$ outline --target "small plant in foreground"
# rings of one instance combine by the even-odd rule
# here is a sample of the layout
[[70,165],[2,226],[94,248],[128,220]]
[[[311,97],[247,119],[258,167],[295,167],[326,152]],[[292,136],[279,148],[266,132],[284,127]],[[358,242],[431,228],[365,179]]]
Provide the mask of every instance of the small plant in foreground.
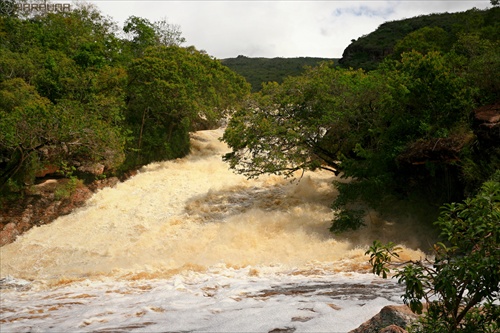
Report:
[[[466,199],[463,203],[454,203],[443,205],[441,214],[435,223],[440,229],[443,242],[434,245],[434,260],[407,261],[402,268],[396,269],[394,277],[406,286],[403,299],[412,311],[420,314],[424,312],[424,301],[426,310],[421,320],[421,325],[413,328],[414,332],[470,333],[474,332],[499,333],[500,329],[498,322],[500,314],[500,171],[497,171],[492,180],[485,182],[477,195],[473,198]],[[376,240],[366,253],[370,255],[370,262],[373,268],[373,272],[386,278],[390,270],[391,260],[398,257],[398,249],[391,243],[384,245]]]

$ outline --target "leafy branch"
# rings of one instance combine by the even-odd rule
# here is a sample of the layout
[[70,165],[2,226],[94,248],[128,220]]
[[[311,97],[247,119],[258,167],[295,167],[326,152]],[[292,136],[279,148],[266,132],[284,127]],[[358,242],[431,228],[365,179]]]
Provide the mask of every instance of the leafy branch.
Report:
[[[423,299],[427,304],[427,311],[422,321],[424,331],[441,332],[497,332],[499,328],[497,320],[500,309],[500,250],[498,245],[500,240],[500,171],[497,171],[491,180],[485,183],[477,195],[460,203],[444,205],[440,216],[436,223],[442,230],[441,236],[446,241],[434,245],[434,261],[407,261],[402,269],[397,269],[394,276],[400,283],[405,284],[404,303],[408,305],[412,311],[421,314],[424,308]],[[384,245],[376,240],[366,253],[370,255],[369,261],[373,268],[373,273],[386,278],[391,271],[392,259],[399,257],[397,253],[398,249],[392,242]]]

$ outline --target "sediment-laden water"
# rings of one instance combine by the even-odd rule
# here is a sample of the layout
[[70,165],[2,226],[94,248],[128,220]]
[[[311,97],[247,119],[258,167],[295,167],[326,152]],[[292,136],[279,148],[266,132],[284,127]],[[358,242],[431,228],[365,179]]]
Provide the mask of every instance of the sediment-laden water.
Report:
[[193,152],[186,158],[148,165],[129,180],[96,193],[84,207],[49,224],[32,229],[10,244],[0,248],[0,285],[2,289],[0,323],[3,332],[19,331],[168,332],[199,331],[222,332],[269,332],[273,330],[321,332],[345,332],[358,326],[385,305],[399,303],[401,290],[395,283],[371,276],[364,251],[376,239],[400,243],[403,248],[402,259],[423,257],[430,242],[425,232],[406,218],[390,221],[381,220],[374,212],[366,219],[367,227],[337,237],[328,232],[333,214],[330,205],[337,193],[331,184],[334,176],[327,172],[311,172],[294,182],[273,175],[251,180],[231,172],[220,157],[228,148],[218,140],[223,130],[197,132],[192,136]]

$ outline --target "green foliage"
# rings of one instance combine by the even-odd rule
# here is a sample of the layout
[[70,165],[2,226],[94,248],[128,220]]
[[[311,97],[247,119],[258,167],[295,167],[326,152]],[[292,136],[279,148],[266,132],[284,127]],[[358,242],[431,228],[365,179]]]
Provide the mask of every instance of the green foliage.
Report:
[[[403,300],[414,312],[422,313],[423,307],[422,301],[427,302],[428,307],[419,330],[423,332],[495,332],[499,329],[497,320],[499,312],[500,289],[500,209],[500,171],[497,171],[490,181],[485,182],[476,196],[459,203],[445,204],[436,224],[440,229],[443,242],[434,245],[435,257],[431,262],[409,261],[404,268],[396,270],[395,277],[406,286]],[[393,244],[383,245],[375,241],[373,246],[367,251],[374,273],[387,276],[391,259],[394,255]]]
[[282,83],[285,78],[289,76],[297,76],[303,74],[307,67],[313,67],[319,65],[321,62],[336,61],[335,59],[305,57],[293,58],[251,58],[240,55],[236,58],[221,59],[222,64],[228,67],[245,78],[251,84],[252,92],[257,92],[262,89],[263,84],[270,82]]
[[[242,78],[206,54],[197,51],[193,48],[181,48],[177,46],[184,42],[179,27],[164,20],[152,23],[145,19],[132,17],[126,22],[124,30],[129,33],[128,39],[119,38],[117,25],[89,4],[76,4],[71,11],[56,13],[49,12],[27,17],[18,17],[16,13],[0,16],[0,189],[5,196],[9,190],[16,191],[34,182],[36,174],[47,166],[74,168],[97,163],[104,165],[107,174],[159,159],[180,157],[189,152],[189,130],[213,127],[230,112],[230,107],[250,90]],[[124,166],[125,159],[135,161]],[[136,160],[137,152],[143,157]]]
[[383,89],[382,82],[373,79],[362,71],[349,71],[338,69],[329,64],[310,69],[302,76],[286,78],[282,85],[271,83],[264,85],[263,90],[232,116],[223,138],[234,151],[224,157],[233,169],[250,177],[255,177],[264,173],[271,173],[292,177],[297,170],[322,168],[336,172],[340,167],[341,156],[350,154],[359,142],[369,142],[372,134],[369,130],[378,120],[374,113],[378,97]]
[[[348,213],[349,202],[364,203],[374,208],[380,208],[386,201],[423,196],[430,204],[438,206],[451,198],[462,198],[458,177],[453,175],[460,152],[470,136],[469,114],[473,109],[478,92],[458,70],[464,63],[452,54],[443,55],[438,52],[420,53],[413,51],[403,54],[400,61],[387,61],[377,71],[345,70],[326,63],[308,70],[302,76],[286,78],[282,84],[268,83],[232,117],[222,139],[234,150],[223,157],[232,169],[249,177],[269,173],[291,177],[299,170],[313,170],[320,168],[333,171],[345,178],[351,178],[350,182],[335,183],[340,192],[333,208],[340,211],[331,230],[345,229],[348,223],[359,226],[358,214]],[[457,147],[436,155],[436,159],[429,157],[442,139]],[[423,166],[415,172],[415,164]],[[426,148],[430,153],[421,153]]]
[[134,16],[131,16],[126,20],[123,28],[124,32],[132,35],[132,42],[136,47],[144,49],[150,46],[155,45],[156,39],[156,33],[154,25],[147,19]]
[[362,68],[366,70],[374,70],[388,56],[397,59],[402,52],[415,50],[421,52],[435,51],[448,52],[460,34],[465,34],[476,32],[480,33],[482,39],[498,40],[500,15],[499,6],[484,10],[473,9],[463,12],[434,14],[426,15],[395,21],[383,23],[373,32],[355,40],[344,50],[343,57],[338,61],[344,68]]
[[399,258],[399,254],[397,252],[401,249],[397,247],[391,242],[385,245],[382,244],[378,241],[374,241],[372,245],[369,249],[365,254],[366,255],[370,254],[370,258],[369,261],[372,266],[372,270],[374,274],[381,275],[385,278],[387,278],[387,274],[390,273],[390,269],[386,266],[392,261],[392,258]]
[[[500,40],[492,41],[487,39],[481,38],[479,34],[464,34],[460,36],[458,41],[454,47],[454,52],[467,59],[467,63],[465,73],[466,78],[476,87],[480,90],[481,103],[485,104],[498,102],[500,87]],[[497,31],[500,31],[500,24]]]
[[396,42],[392,56],[395,59],[400,59],[402,54],[407,52],[416,51],[422,54],[425,54],[432,51],[447,52],[450,50],[452,43],[450,43],[450,35],[445,30],[440,27],[429,27],[427,26],[408,34],[403,38]]
[[56,200],[61,200],[70,198],[73,193],[75,193],[76,189],[82,186],[83,182],[79,179],[75,177],[71,176],[67,181],[59,185],[58,186],[54,192],[54,196]]
[[57,131],[57,125],[50,120],[54,118],[55,111],[49,101],[38,94],[33,86],[28,85],[24,80],[17,78],[0,82],[0,128],[0,151],[2,158],[3,166],[0,172],[0,188],[4,186],[10,178],[14,177],[18,172],[22,171],[17,179],[12,179],[18,183],[31,182],[25,177],[32,177],[34,171],[30,170],[30,166],[37,157],[37,151],[47,143],[53,141]]
[[194,128],[205,127],[214,127],[220,119],[226,116],[228,109],[248,92],[248,85],[238,76],[209,56],[192,48],[157,46],[145,50],[143,56],[135,59],[128,68],[129,77],[128,92],[129,99],[126,122],[129,124],[137,141],[131,143],[129,149],[138,153],[129,155],[131,164],[139,165],[153,161],[181,157],[189,153],[189,131]]
[[130,41],[129,46],[136,56],[141,56],[146,48],[153,46],[163,45],[164,46],[179,46],[185,42],[185,38],[181,36],[180,26],[168,23],[166,19],[155,22],[151,22],[147,19],[134,16],[130,16],[125,22],[123,30],[127,34]]
[[337,211],[333,222],[331,227],[329,229],[332,233],[339,234],[348,230],[355,230],[359,228],[364,225],[362,218],[364,214],[364,210],[345,209],[345,208]]

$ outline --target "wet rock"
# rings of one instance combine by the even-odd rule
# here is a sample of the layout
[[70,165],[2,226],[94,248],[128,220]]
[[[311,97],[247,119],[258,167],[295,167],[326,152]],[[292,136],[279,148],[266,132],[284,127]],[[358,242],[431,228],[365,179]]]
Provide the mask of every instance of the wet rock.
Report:
[[6,231],[11,231],[16,229],[16,224],[11,222],[4,226],[3,230]]
[[460,135],[454,135],[447,138],[436,138],[425,140],[421,140],[411,143],[397,158],[397,162],[409,165],[425,165],[430,162],[437,163],[452,163],[458,161],[462,149],[470,143],[474,138],[474,136],[469,134],[464,134]]
[[86,201],[91,197],[93,193],[89,188],[85,187],[81,187],[76,189],[71,195],[69,199],[64,200],[65,204],[60,207],[58,215],[66,215],[71,213],[75,209],[83,206]]
[[267,333],[291,333],[295,332],[296,328],[292,327],[287,327],[283,328],[277,328],[270,331]]
[[389,333],[393,332],[398,333],[406,332],[405,328],[411,325],[411,323],[417,320],[419,316],[413,313],[406,305],[396,306],[390,305],[392,306],[385,306],[379,313],[369,320],[367,321],[357,328],[348,333],[378,333],[382,331],[385,333]]
[[55,195],[57,191],[67,184],[68,179],[49,179],[37,185],[32,186],[26,192],[24,198],[11,202],[5,203],[0,211],[0,247],[15,241],[17,237],[35,226],[46,224],[51,222],[61,215],[67,215],[77,208],[82,207],[85,203],[96,191],[105,187],[110,187],[115,185],[120,181],[116,176],[102,180],[96,181],[87,186],[81,184],[69,192],[69,196],[61,198]]
[[53,174],[59,171],[61,169],[56,165],[46,165],[43,169],[37,172],[35,176],[38,178],[42,178],[45,177],[50,174]]
[[97,180],[88,186],[88,188],[94,192],[96,192],[101,189],[108,187],[113,187],[121,181],[116,177],[109,177],[111,178],[106,178],[101,180]]
[[13,242],[19,234],[18,230],[16,228],[16,224],[11,222],[4,226],[3,230],[1,231],[0,232],[0,246]]
[[54,192],[58,186],[61,181],[60,179],[48,179],[38,184],[34,185],[30,188],[27,190],[32,194],[41,194],[49,192]]

